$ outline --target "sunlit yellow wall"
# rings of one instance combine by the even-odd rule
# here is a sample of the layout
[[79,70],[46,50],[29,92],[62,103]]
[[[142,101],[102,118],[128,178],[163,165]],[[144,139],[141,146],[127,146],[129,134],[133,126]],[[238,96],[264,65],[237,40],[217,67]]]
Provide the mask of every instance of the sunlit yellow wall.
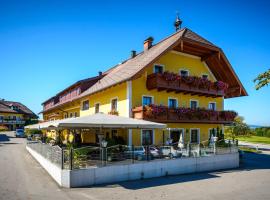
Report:
[[[77,101],[63,105],[63,106],[56,108],[50,111],[46,112],[43,113],[43,119],[47,121],[50,120],[52,120],[63,119],[65,114],[68,114],[68,118],[70,115],[70,113],[72,113],[74,118],[74,113],[77,112],[77,116],[80,116],[80,100],[77,100]],[[57,113],[59,113],[59,115],[58,116],[54,116],[52,115]]]
[[10,117],[13,118],[11,117],[16,116],[18,119],[20,117],[22,120],[24,116],[22,115],[24,114],[10,113],[1,113],[0,111],[0,116],[2,116],[6,118]]
[[[168,98],[176,98],[178,101],[178,106],[189,107],[190,105],[190,100],[199,100],[199,107],[203,108],[208,108],[209,102],[216,102],[217,110],[223,110],[223,97],[215,98],[202,96],[178,93],[162,91],[152,90],[151,91],[147,90],[146,85],[147,75],[151,74],[153,73],[154,65],[153,65],[146,68],[145,73],[141,77],[137,79],[132,81],[132,103],[133,107],[140,106],[142,103],[142,95],[154,96],[154,104],[160,105],[160,104],[164,105],[168,105]],[[210,80],[214,80],[214,78],[209,71],[205,65],[198,59],[185,56],[174,53],[168,53],[159,59],[156,64],[164,65],[164,70],[167,71],[178,73],[180,69],[185,69],[189,70],[190,75],[200,76],[203,74],[208,74]]]
[[[147,75],[152,74],[154,69],[154,65],[153,65],[146,68],[142,76],[137,79],[132,81],[132,106],[134,107],[142,105],[142,96],[145,95],[149,96],[153,96],[153,103],[158,105],[162,104],[168,106],[168,98],[176,98],[178,102],[178,107],[190,107],[190,100],[198,100],[200,108],[208,108],[210,102],[215,102],[218,110],[223,110],[223,97],[216,98],[194,95],[193,96],[188,94],[170,92],[153,90],[147,90],[146,85]],[[215,79],[209,71],[205,64],[201,62],[200,58],[196,58],[170,52],[160,58],[155,64],[159,64],[164,66],[164,71],[168,71],[172,72],[179,73],[180,69],[189,70],[189,75],[200,76],[207,73],[210,80],[215,81]],[[176,128],[182,128],[186,129],[195,128],[200,128],[200,141],[208,140],[209,129],[219,126],[221,129],[221,125],[213,124],[192,124],[170,123],[167,127]],[[141,130],[133,130],[132,142],[136,145],[141,145]],[[163,135],[161,130],[155,130],[155,144],[162,143],[163,139]],[[185,138],[185,142],[189,141],[189,134]]]
[[119,99],[118,100],[118,104],[117,107],[119,114],[119,116],[127,116],[128,114],[127,104],[126,87],[127,87],[125,82],[121,84],[108,89],[89,96],[81,100],[81,105],[84,100],[89,100],[89,110],[84,110],[86,111],[81,110],[80,112],[80,116],[90,115],[95,113],[95,104],[100,102],[100,106],[99,111],[108,114],[109,111],[111,111],[111,100],[115,98]]

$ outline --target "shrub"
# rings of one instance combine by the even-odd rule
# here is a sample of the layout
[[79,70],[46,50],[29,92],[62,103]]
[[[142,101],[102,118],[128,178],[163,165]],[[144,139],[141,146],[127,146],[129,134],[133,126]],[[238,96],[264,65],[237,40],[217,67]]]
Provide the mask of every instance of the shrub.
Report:
[[40,135],[42,135],[42,131],[37,129],[26,129],[26,131],[25,132],[27,136]]
[[0,132],[3,131],[8,131],[8,128],[6,126],[2,125],[0,125]]

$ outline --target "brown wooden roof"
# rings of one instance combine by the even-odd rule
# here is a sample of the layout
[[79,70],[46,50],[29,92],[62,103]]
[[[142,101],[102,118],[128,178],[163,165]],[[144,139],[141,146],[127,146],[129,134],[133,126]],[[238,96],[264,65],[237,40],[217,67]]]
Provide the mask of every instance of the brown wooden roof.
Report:
[[154,45],[150,49],[140,53],[135,57],[131,59],[127,60],[120,64],[108,70],[105,76],[91,87],[81,94],[80,97],[86,96],[92,94],[110,87],[125,81],[135,78],[143,72],[144,68],[152,64],[163,55],[169,51],[174,50],[185,53],[201,57],[201,60],[206,62],[212,72],[217,80],[223,81],[229,84],[229,93],[225,98],[235,97],[240,96],[246,96],[247,93],[237,76],[222,50],[218,47],[212,43],[190,30],[186,28],[184,28]]
[[[29,115],[34,118],[38,118],[35,113],[34,113],[27,107],[21,103],[19,102],[10,101],[0,100],[0,112],[5,113],[13,113]],[[12,106],[19,108],[17,109],[12,109]]]

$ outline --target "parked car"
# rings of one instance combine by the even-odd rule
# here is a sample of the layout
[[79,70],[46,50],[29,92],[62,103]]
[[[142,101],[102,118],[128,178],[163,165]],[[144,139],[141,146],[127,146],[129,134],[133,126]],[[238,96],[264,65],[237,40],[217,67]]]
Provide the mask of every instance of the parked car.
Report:
[[24,129],[16,129],[15,133],[15,137],[25,137],[25,134]]
[[160,147],[160,152],[162,156],[173,158],[174,157],[181,157],[182,155],[182,153],[180,149],[176,149],[172,146],[164,146]]
[[133,150],[132,151],[132,146],[126,146],[124,150],[124,154],[127,159],[132,159],[132,156],[134,156],[134,159],[139,160],[144,160],[146,157],[145,152],[145,148],[142,146],[135,146]]

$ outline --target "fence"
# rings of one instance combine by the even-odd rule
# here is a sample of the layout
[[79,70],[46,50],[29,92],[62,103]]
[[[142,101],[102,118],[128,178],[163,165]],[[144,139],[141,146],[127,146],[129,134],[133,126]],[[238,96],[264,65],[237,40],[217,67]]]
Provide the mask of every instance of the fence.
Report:
[[62,154],[63,156],[62,149],[58,146],[53,146],[36,141],[34,142],[28,142],[27,145],[29,147],[47,159],[53,163],[60,167],[62,167]]
[[156,146],[152,145],[144,146],[136,146],[118,145],[107,147],[87,146],[78,148],[62,149],[58,146],[52,146],[47,144],[43,144],[38,142],[33,142],[26,144],[31,148],[52,162],[63,169],[82,169],[92,167],[100,167],[108,165],[119,165],[136,163],[143,162],[149,162],[153,160],[168,159],[179,159],[189,157],[203,157],[217,155],[234,153],[238,152],[237,142],[226,141],[222,146],[218,146],[214,144],[206,145],[202,144],[181,144],[177,143],[164,146]]

